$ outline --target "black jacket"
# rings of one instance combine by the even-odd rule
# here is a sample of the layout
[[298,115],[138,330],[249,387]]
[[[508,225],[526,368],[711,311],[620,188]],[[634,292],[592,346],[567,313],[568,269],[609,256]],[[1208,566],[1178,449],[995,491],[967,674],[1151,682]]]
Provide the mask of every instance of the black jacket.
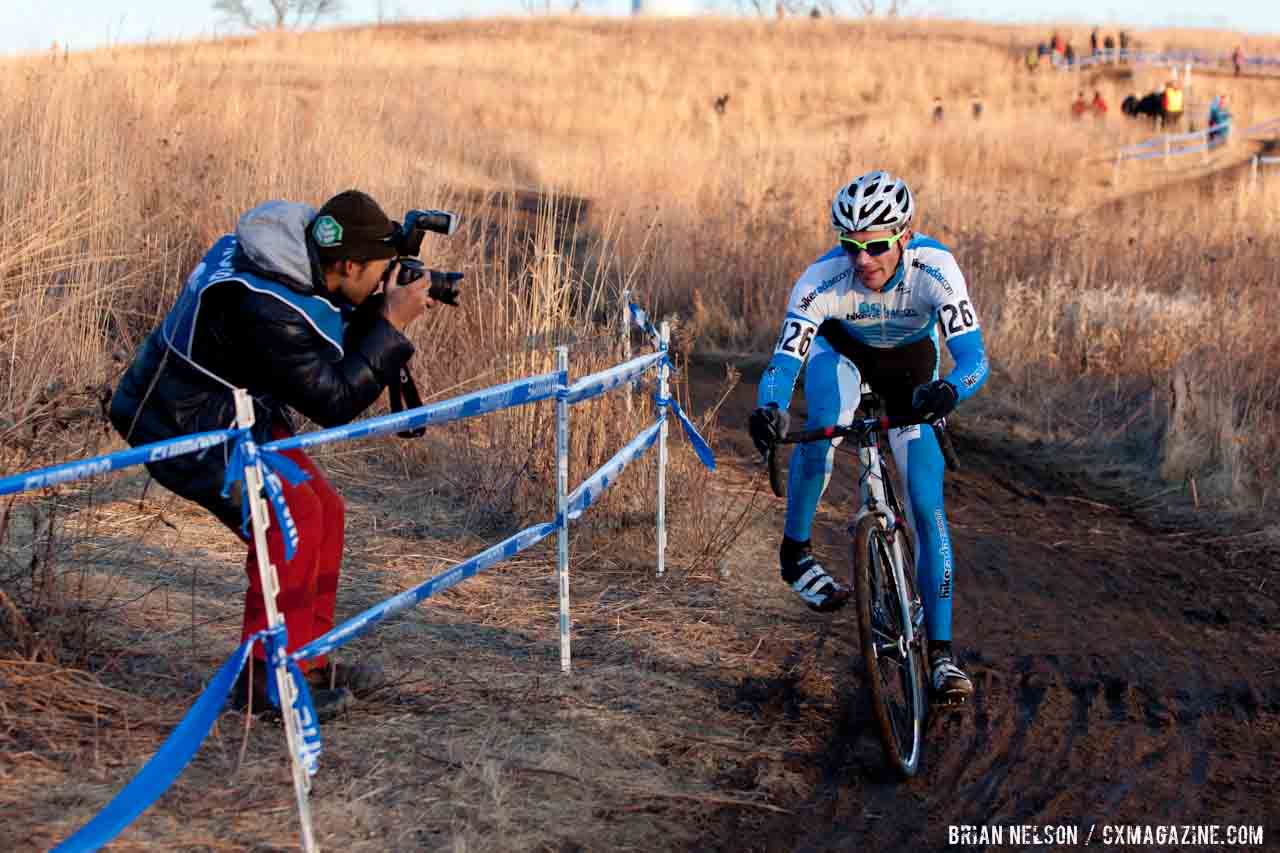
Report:
[[[413,345],[380,314],[381,296],[373,296],[354,312],[344,332],[342,358],[297,309],[270,295],[252,290],[237,281],[227,281],[209,289],[201,306],[192,347],[194,361],[233,386],[247,389],[256,400],[255,438],[261,443],[270,439],[272,425],[289,425],[287,409],[293,409],[324,427],[347,423],[371,406],[413,353]],[[114,426],[132,446],[232,426],[236,417],[232,391],[169,350],[159,328],[151,333],[116,389],[109,411]],[[230,447],[224,446],[147,465],[152,474],[165,487],[204,506],[234,528],[240,525],[238,494],[229,500],[220,497]]]

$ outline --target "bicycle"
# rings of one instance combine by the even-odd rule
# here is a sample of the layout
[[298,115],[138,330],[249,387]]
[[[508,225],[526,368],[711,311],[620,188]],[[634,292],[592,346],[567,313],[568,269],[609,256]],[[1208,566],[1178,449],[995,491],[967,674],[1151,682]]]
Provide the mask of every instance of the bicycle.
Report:
[[[847,437],[858,442],[860,504],[848,526],[852,541],[851,580],[858,616],[861,650],[868,669],[868,681],[877,730],[888,761],[904,779],[918,772],[923,744],[923,727],[929,710],[927,641],[922,600],[915,585],[915,547],[885,457],[893,458],[891,448],[882,454],[879,437],[890,429],[914,426],[923,422],[911,417],[885,416],[880,398],[864,382],[860,407],[865,414],[848,425],[789,433],[772,446],[767,455],[770,484],[775,495],[785,497],[785,485],[775,446]],[[949,471],[958,469],[954,449],[941,423],[933,423]]]

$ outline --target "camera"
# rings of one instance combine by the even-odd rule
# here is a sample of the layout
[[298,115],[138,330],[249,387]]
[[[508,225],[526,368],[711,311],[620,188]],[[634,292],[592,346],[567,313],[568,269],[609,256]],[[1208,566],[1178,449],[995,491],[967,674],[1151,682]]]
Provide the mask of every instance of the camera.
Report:
[[458,219],[457,215],[451,212],[436,210],[414,210],[407,211],[403,224],[397,224],[396,232],[392,238],[393,244],[401,256],[417,256],[420,252],[423,238],[428,231],[450,237],[456,230]]
[[428,288],[428,294],[431,298],[448,305],[456,306],[460,288],[458,284],[463,277],[463,273],[442,271],[426,268],[421,260],[411,257],[402,257],[398,259],[396,273],[396,286],[407,286],[429,275],[431,283]]
[[403,224],[398,224],[391,241],[398,253],[396,280],[398,286],[409,285],[429,275],[430,279],[428,294],[431,298],[448,305],[456,306],[463,273],[442,271],[427,268],[416,256],[420,253],[422,241],[428,231],[448,236],[456,231],[459,216],[451,212],[438,210],[414,210],[407,211]]

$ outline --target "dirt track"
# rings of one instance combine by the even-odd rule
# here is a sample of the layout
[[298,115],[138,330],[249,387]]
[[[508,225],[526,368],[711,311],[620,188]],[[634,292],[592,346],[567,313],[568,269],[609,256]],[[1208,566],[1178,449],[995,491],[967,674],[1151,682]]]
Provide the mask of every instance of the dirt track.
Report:
[[[802,658],[833,669],[847,699],[831,719],[825,743],[811,754],[787,755],[788,770],[803,773],[811,788],[786,817],[719,827],[716,848],[743,850],[926,850],[946,847],[948,825],[1076,825],[1082,844],[1091,824],[1171,824],[1262,824],[1271,850],[1280,838],[1280,810],[1273,786],[1280,721],[1280,638],[1273,564],[1231,555],[1245,543],[1234,538],[1213,542],[1190,530],[1165,530],[1108,506],[1061,473],[1050,474],[1036,450],[964,427],[963,417],[956,437],[964,471],[948,475],[948,509],[957,558],[955,639],[977,689],[970,709],[934,717],[928,727],[923,773],[910,783],[897,783],[882,770],[854,643],[852,613],[836,616],[818,638],[771,650],[784,675]],[[841,453],[814,540],[832,563],[840,563],[847,546],[840,511],[850,494],[850,457]],[[786,675],[746,692],[758,726],[804,702]],[[750,407],[755,384],[748,380],[724,415],[732,433]],[[750,570],[772,580],[779,596],[785,594],[771,561]],[[744,438],[734,446],[745,462],[750,453]]]
[[[948,505],[957,560],[956,641],[978,691],[971,708],[930,721],[922,776],[904,785],[887,775],[868,713],[852,611],[825,617],[809,613],[779,581],[775,562],[783,502],[761,504],[764,482],[743,428],[756,392],[750,374],[720,411],[712,505],[729,495],[754,507],[720,571],[676,565],[663,582],[653,579],[648,492],[637,501],[636,523],[577,555],[574,578],[574,675],[559,676],[549,556],[494,568],[344,651],[384,659],[397,686],[323,728],[325,750],[312,798],[323,849],[361,851],[789,851],[946,849],[949,825],[1060,825],[1123,824],[1262,824],[1271,849],[1280,833],[1273,782],[1280,717],[1277,557],[1238,533],[1212,543],[1190,528],[1163,529],[1155,517],[1114,511],[1121,498],[990,427],[960,418],[957,444],[965,471],[950,476]],[[104,630],[104,658],[85,676],[100,697],[89,714],[62,680],[0,667],[0,807],[0,850],[48,849],[97,813],[169,733],[237,634],[242,580],[240,545],[205,515],[159,494],[139,510],[140,483],[121,482],[96,505],[129,513],[85,559],[114,554],[110,577],[127,601]],[[176,785],[120,837],[119,849],[296,850],[292,795],[280,731],[229,712]],[[349,615],[426,578],[438,559],[423,554],[475,552],[475,536],[456,543],[438,520],[427,539],[420,495],[371,451],[328,459],[352,512],[340,612]],[[814,538],[831,566],[844,565],[843,509],[850,495],[851,457],[842,454]],[[694,369],[694,413],[705,412],[723,370]]]

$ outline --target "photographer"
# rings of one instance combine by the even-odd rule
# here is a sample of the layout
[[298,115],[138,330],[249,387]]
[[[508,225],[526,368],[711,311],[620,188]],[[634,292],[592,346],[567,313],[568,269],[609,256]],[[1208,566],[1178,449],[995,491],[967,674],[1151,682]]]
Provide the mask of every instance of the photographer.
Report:
[[[130,444],[136,445],[234,425],[233,388],[246,388],[255,401],[255,440],[262,443],[292,435],[289,408],[326,427],[348,423],[375,402],[384,388],[394,383],[415,349],[402,330],[436,301],[428,295],[429,278],[374,294],[388,280],[403,246],[402,233],[370,196],[352,189],[331,198],[319,211],[302,204],[271,200],[245,213],[234,232],[219,239],[192,273],[164,322],[149,335],[115,392],[110,409],[111,422]],[[299,450],[284,453],[310,476],[297,486],[281,481],[299,540],[293,559],[286,560],[281,524],[274,517],[268,533],[268,552],[279,578],[278,604],[287,625],[289,651],[300,647],[332,628],[344,536],[344,504],[311,459]],[[147,465],[163,486],[207,509],[243,539],[239,488],[221,497],[230,448],[222,447]],[[355,696],[381,685],[379,668],[317,659],[301,663],[313,685],[316,711],[324,720],[343,710]],[[256,556],[251,541],[245,566],[249,584],[244,607],[242,639],[268,626]],[[232,698],[235,707],[267,708],[265,654],[259,645]]]

